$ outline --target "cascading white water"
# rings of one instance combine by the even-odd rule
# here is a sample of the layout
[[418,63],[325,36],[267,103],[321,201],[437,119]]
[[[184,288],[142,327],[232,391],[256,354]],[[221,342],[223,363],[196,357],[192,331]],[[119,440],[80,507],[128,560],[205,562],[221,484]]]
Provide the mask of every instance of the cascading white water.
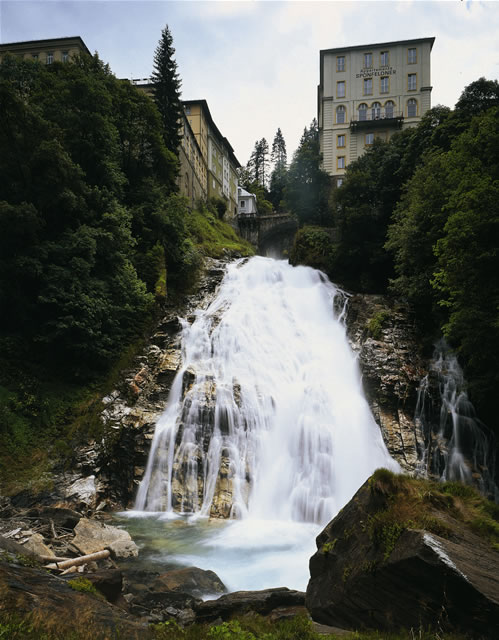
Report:
[[436,402],[432,401],[430,388],[431,384],[428,374],[422,381],[419,389],[415,417],[423,432],[425,439],[425,447],[420,453],[420,468],[423,473],[437,475],[444,481],[457,481],[469,484],[475,484],[483,494],[497,501],[499,497],[499,491],[494,480],[495,473],[494,446],[489,446],[494,437],[487,428],[477,417],[473,406],[469,400],[465,388],[465,382],[462,370],[456,357],[443,339],[436,346],[431,365],[430,376],[436,377],[439,389],[439,396]]
[[287,262],[258,257],[230,265],[215,300],[205,311],[198,311],[193,325],[183,322],[182,340],[183,364],[174,381],[164,415],[158,420],[145,474],[136,499],[136,510],[150,512],[190,512],[208,516],[222,500],[231,515],[247,519],[313,522],[323,524],[331,519],[377,467],[399,468],[389,455],[363,394],[357,363],[349,347],[341,317],[333,311],[340,293],[322,273],[307,267],[291,267]]

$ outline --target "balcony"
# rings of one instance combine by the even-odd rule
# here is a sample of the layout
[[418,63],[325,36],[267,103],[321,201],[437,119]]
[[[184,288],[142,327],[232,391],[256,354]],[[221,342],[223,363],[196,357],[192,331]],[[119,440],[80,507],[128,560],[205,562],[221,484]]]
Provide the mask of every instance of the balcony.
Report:
[[384,110],[380,110],[380,112],[374,113],[370,108],[366,113],[359,117],[359,115],[353,116],[350,120],[350,128],[352,132],[364,129],[387,128],[402,128],[402,124],[404,119],[403,112],[391,111],[385,114]]

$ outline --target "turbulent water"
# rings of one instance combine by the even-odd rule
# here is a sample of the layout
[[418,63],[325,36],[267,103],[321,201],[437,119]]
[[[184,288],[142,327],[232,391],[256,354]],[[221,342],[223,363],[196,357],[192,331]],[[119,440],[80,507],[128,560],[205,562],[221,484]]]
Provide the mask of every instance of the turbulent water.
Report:
[[[193,324],[183,323],[182,339],[183,363],[173,385],[165,412],[158,421],[146,471],[136,499],[135,512],[168,518],[183,512],[199,517],[223,513],[238,519],[210,535],[205,544],[229,553],[244,546],[249,574],[262,562],[267,573],[273,562],[285,569],[278,548],[296,562],[298,549],[312,551],[314,533],[337,513],[373,471],[380,466],[398,469],[389,455],[363,394],[357,362],[347,342],[342,318],[345,298],[319,271],[306,267],[291,267],[287,262],[258,257],[230,265],[214,302],[205,310],[199,311]],[[308,560],[304,558],[298,585],[274,575],[245,581],[232,581],[233,588],[255,588],[266,586],[305,586]],[[261,550],[260,558],[250,555]],[[191,558],[188,563],[203,565]]]

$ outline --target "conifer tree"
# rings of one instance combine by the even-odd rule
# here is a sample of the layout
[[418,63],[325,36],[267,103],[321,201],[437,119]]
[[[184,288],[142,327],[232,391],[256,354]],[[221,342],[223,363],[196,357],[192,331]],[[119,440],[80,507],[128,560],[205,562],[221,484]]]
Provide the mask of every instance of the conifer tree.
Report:
[[286,184],[287,170],[287,155],[285,142],[280,128],[277,129],[272,145],[271,160],[274,166],[270,178],[270,191],[269,198],[276,210],[280,210]]
[[250,173],[252,180],[262,187],[266,188],[268,179],[268,160],[269,150],[268,143],[264,137],[260,140],[255,142],[255,146],[247,166],[247,168]]
[[154,96],[156,104],[161,115],[164,129],[164,138],[166,147],[177,155],[181,137],[179,131],[179,123],[182,112],[180,93],[181,82],[177,69],[177,64],[174,58],[175,50],[173,46],[173,40],[167,24],[162,31],[161,38],[155,52],[152,79],[152,83],[154,87]]

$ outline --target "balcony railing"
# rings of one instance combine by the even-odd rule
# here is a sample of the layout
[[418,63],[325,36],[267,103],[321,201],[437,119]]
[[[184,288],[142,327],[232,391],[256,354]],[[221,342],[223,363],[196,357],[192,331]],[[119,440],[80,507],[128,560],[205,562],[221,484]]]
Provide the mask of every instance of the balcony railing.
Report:
[[381,128],[392,127],[401,128],[404,117],[402,112],[391,110],[387,112],[382,109],[377,112],[373,112],[371,109],[364,113],[354,115],[350,120],[350,128],[353,131],[359,128]]

